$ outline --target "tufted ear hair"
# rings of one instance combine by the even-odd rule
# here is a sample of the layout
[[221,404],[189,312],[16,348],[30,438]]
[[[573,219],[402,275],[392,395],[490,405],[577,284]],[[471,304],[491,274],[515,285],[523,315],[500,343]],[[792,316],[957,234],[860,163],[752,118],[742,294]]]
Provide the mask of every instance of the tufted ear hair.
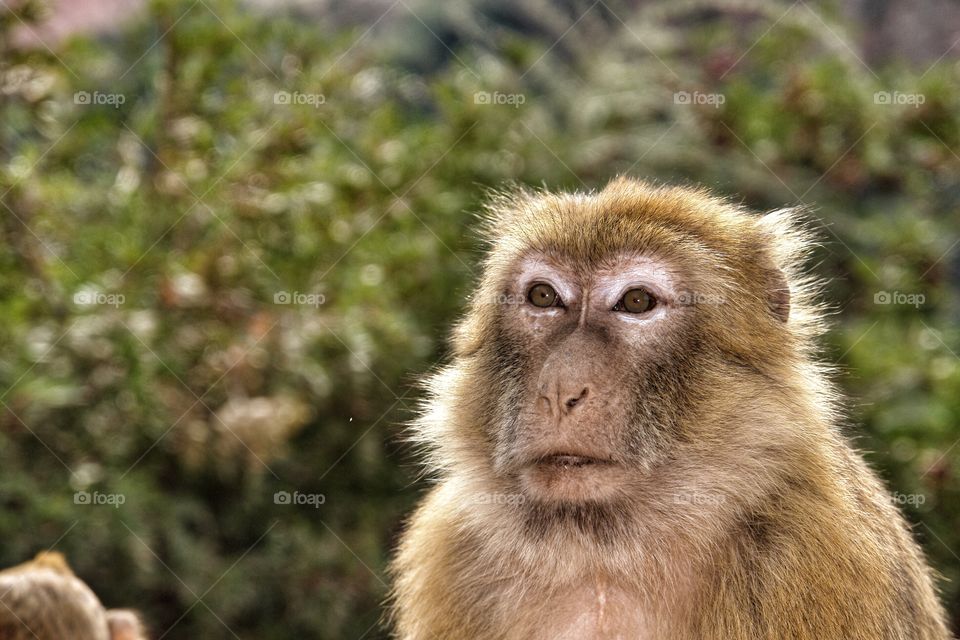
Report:
[[532,209],[538,205],[542,205],[543,199],[552,196],[545,191],[539,191],[517,184],[510,183],[500,188],[486,190],[484,199],[483,208],[479,216],[479,224],[477,228],[480,238],[488,248],[494,246],[503,235],[504,229],[509,229],[515,227],[518,221],[532,216]]
[[812,310],[810,298],[816,288],[815,283],[804,276],[802,265],[813,243],[813,233],[805,223],[807,212],[800,208],[785,208],[772,211],[757,218],[758,225],[765,238],[769,253],[769,265],[766,270],[766,301],[771,314],[780,321],[785,323],[795,315],[799,303],[800,318],[794,318],[802,325],[816,319],[809,314]]

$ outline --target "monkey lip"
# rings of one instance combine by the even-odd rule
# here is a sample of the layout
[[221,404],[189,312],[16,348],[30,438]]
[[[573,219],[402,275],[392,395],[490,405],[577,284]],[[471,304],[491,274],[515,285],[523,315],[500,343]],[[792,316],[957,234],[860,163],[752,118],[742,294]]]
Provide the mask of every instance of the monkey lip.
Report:
[[625,480],[626,470],[612,458],[593,451],[554,449],[531,457],[519,474],[522,490],[532,501],[557,502],[595,502],[603,500],[617,492]]
[[553,453],[538,457],[533,462],[534,466],[546,467],[569,468],[575,468],[598,465],[613,465],[612,461],[605,459],[579,454],[564,452]]

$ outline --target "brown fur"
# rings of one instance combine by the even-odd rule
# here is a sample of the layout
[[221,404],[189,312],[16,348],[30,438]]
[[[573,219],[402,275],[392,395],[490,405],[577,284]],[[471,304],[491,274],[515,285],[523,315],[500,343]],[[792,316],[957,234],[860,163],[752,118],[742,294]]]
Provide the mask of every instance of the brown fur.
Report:
[[0,572],[0,640],[143,640],[145,633],[138,615],[130,610],[105,610],[96,596],[72,571],[62,555],[54,552],[42,552],[33,560]]
[[[580,638],[890,640],[948,638],[943,615],[923,556],[880,482],[839,432],[836,395],[815,355],[814,338],[823,331],[814,283],[800,271],[810,241],[789,210],[756,217],[701,190],[654,186],[622,177],[595,194],[510,193],[494,198],[486,227],[490,250],[471,307],[453,335],[453,362],[428,380],[429,398],[413,433],[437,482],[410,521],[394,563],[394,627],[400,639]],[[633,327],[630,341],[616,338],[621,325],[532,325],[519,321],[517,306],[490,303],[517,296],[517,271],[531,255],[576,277],[618,269],[618,254],[635,261],[652,255],[681,290],[714,294],[723,303],[675,305],[651,337]],[[520,459],[546,438],[609,453],[619,476],[584,471],[581,498],[543,498],[522,481]],[[568,386],[575,397],[581,385],[592,390],[583,406],[559,403]],[[615,490],[603,485],[606,477],[616,478]]]

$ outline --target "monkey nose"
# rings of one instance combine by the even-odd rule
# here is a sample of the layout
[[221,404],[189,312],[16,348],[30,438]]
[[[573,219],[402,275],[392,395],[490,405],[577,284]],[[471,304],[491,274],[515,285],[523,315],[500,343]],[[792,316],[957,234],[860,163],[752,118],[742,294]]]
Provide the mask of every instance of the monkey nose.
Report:
[[589,390],[585,386],[579,393],[573,394],[568,394],[564,404],[568,412],[571,410],[587,397]]
[[563,385],[555,384],[550,388],[542,388],[537,399],[537,407],[540,412],[558,419],[569,414],[584,403],[590,393],[589,387],[578,385]]

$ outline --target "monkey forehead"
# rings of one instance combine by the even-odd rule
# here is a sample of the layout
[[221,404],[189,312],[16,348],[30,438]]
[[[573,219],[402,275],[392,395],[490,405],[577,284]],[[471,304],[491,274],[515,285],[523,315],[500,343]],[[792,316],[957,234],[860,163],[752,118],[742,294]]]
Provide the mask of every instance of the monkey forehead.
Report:
[[700,189],[655,186],[641,181],[619,178],[597,193],[542,193],[522,192],[503,194],[489,206],[485,231],[495,256],[514,258],[525,251],[534,250],[548,255],[567,256],[578,264],[601,263],[614,255],[632,252],[654,254],[664,258],[716,268],[727,261],[754,257],[769,239],[761,230],[755,216]]
[[521,228],[507,229],[494,246],[494,253],[514,262],[529,254],[542,256],[545,261],[554,265],[574,264],[600,270],[634,257],[645,257],[675,264],[708,261],[717,255],[700,238],[686,230],[668,227],[654,220],[626,220],[606,215],[586,216],[572,214],[562,222],[542,217],[533,219],[532,223]]

